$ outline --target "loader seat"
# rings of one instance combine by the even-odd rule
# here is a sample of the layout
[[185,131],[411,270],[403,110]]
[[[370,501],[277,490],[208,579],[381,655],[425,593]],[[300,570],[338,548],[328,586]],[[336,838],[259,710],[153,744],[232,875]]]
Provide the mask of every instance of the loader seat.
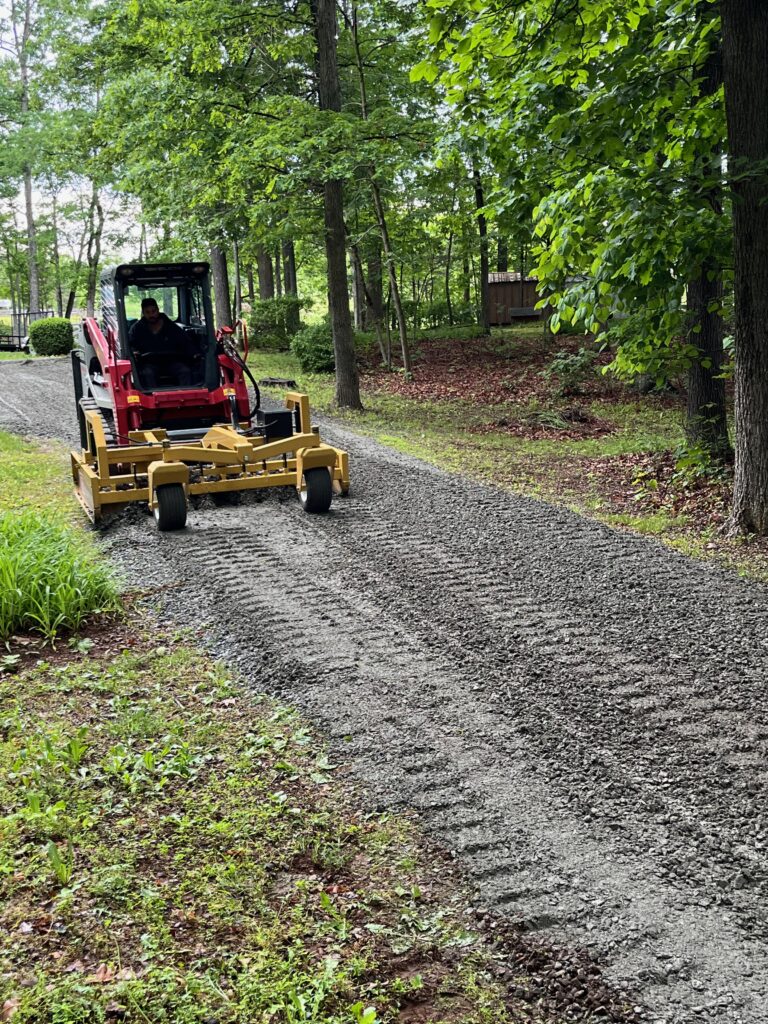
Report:
[[178,352],[140,357],[132,347],[130,355],[134,370],[134,380],[142,391],[168,390],[193,388],[212,390],[219,386],[219,368],[215,353],[215,344],[208,339],[204,329],[179,324],[187,338],[188,344]]

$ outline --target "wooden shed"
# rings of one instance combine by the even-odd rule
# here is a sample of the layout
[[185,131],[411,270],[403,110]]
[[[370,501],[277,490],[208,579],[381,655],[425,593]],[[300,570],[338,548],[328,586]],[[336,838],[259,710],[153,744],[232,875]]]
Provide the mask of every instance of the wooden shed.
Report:
[[495,326],[508,325],[521,319],[541,319],[547,312],[534,308],[540,297],[537,291],[537,282],[536,278],[522,277],[518,272],[496,272],[489,274],[489,289],[490,323]]

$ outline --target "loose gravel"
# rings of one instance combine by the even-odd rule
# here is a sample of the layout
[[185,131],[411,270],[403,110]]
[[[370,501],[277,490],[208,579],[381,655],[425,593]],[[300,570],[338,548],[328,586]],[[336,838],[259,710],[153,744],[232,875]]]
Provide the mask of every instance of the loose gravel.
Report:
[[[643,1006],[648,1021],[763,1023],[768,1017],[768,830],[766,799],[768,739],[768,589],[556,508],[466,481],[321,421],[323,436],[351,452],[352,495],[335,501],[328,516],[308,516],[285,491],[222,510],[200,502],[183,534],[160,534],[138,508],[119,516],[102,533],[130,580],[150,589],[168,619],[200,628],[210,645],[257,687],[294,703],[321,725],[380,807],[416,808],[427,830],[456,854],[476,888],[477,915],[497,917],[551,944],[592,953],[615,988]],[[67,362],[0,364],[0,428],[75,441]]]

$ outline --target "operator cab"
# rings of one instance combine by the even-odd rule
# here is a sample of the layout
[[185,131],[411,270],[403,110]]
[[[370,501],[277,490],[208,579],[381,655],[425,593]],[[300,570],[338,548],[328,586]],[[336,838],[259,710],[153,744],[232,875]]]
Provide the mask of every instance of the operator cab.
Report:
[[[105,334],[112,330],[120,357],[131,360],[134,386],[148,394],[165,390],[214,389],[221,385],[210,295],[209,264],[201,263],[124,264],[105,271],[101,276],[102,310]],[[147,307],[147,300],[154,300],[161,314],[160,318],[166,326],[157,339],[142,319],[142,301]]]

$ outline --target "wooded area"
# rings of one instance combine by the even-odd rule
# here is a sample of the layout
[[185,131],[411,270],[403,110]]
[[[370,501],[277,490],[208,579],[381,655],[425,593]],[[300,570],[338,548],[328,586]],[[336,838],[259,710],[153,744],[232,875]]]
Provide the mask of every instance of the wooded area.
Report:
[[246,7],[234,0],[112,2],[13,0],[1,31],[0,104],[2,179],[0,288],[18,310],[94,311],[98,268],[106,257],[134,246],[137,260],[207,256],[213,265],[218,322],[230,322],[243,308],[295,297],[281,312],[293,333],[299,324],[299,281],[328,301],[340,407],[361,407],[352,327],[375,332],[384,362],[390,362],[394,332],[403,372],[412,372],[409,333],[416,326],[476,322],[483,333],[491,321],[488,272],[512,270],[538,278],[539,293],[552,310],[550,329],[586,331],[612,352],[612,370],[627,381],[643,375],[661,387],[674,376],[688,376],[687,441],[721,463],[733,459],[726,409],[728,378],[735,376],[735,487],[731,531],[768,533],[768,393],[766,167],[768,151],[767,11],[759,0],[634,0],[591,3],[556,0],[372,0],[365,2],[262,0]]

